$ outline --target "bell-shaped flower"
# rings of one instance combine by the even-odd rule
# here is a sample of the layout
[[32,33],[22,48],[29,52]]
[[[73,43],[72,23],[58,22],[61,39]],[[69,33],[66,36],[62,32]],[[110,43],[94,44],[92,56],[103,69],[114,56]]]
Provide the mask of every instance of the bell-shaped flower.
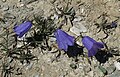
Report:
[[88,51],[88,57],[90,57],[96,55],[96,54],[98,51],[99,50],[102,48],[104,48],[104,44],[101,42],[97,42],[93,39],[88,36],[84,36],[82,39],[82,42],[84,46]]
[[32,23],[29,21],[27,21],[19,25],[17,25],[14,27],[14,31],[19,38],[20,38],[26,33],[27,33],[32,26]]
[[54,34],[55,34],[56,40],[57,40],[58,48],[61,49],[65,50],[66,52],[68,50],[68,46],[73,46],[74,44],[75,38],[74,37],[69,35],[65,32],[60,29],[57,29]]

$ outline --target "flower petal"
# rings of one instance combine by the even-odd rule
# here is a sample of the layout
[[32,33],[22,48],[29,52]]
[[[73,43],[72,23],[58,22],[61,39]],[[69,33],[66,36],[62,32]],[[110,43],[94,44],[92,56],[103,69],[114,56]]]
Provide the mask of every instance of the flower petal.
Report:
[[60,34],[59,36],[57,32],[55,32],[55,37],[56,35],[57,42],[59,49],[62,49],[67,50],[67,45],[63,44],[65,43],[61,41],[63,40],[58,39],[60,38]]
[[63,43],[64,42],[59,42],[58,45],[59,49],[64,49],[66,52],[68,48],[68,45]]
[[82,42],[84,46],[85,46],[88,51],[88,56],[91,57],[89,56],[94,56],[98,51],[99,49],[104,48],[104,44],[101,42],[97,42],[93,39],[88,36],[84,36],[82,39]]
[[65,32],[59,29],[58,28],[57,32],[59,36],[59,40],[63,41],[64,43],[70,45],[70,46],[74,45],[74,37],[73,37],[69,35]]
[[26,32],[29,32],[27,31],[31,28],[32,24],[30,21],[27,21],[19,25],[14,27],[14,31],[19,37],[19,38],[23,36]]
[[84,36],[82,40],[83,45],[88,49],[86,50],[90,50],[92,48],[93,44],[94,39],[93,41],[90,37],[87,36]]
[[96,44],[95,43],[89,51],[88,49],[88,57],[90,57],[96,55],[97,51],[98,53],[98,48]]
[[74,44],[75,38],[74,37],[69,35],[66,41],[66,42],[69,46],[73,46]]
[[70,46],[74,45],[74,37],[73,37],[69,35],[63,31],[59,29],[57,31],[56,29],[55,36],[56,37],[59,49],[65,49],[63,50],[67,51],[68,45]]
[[96,44],[99,49],[104,48],[104,44],[101,42],[96,42]]

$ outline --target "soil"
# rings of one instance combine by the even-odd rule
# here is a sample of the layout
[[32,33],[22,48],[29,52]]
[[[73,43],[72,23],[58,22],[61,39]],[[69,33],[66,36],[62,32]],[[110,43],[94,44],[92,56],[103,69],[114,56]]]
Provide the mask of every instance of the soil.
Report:
[[[56,10],[58,14],[59,13],[59,9],[55,10],[57,8],[61,8],[66,7],[69,2],[69,7],[74,9],[75,13],[75,18],[79,17],[81,18],[80,23],[85,22],[83,24],[87,31],[82,33],[82,35],[90,36],[91,37],[100,42],[103,41],[108,46],[108,50],[106,53],[111,52],[112,56],[108,58],[106,62],[100,64],[106,69],[111,66],[114,62],[120,58],[120,56],[115,56],[120,54],[120,49],[120,25],[119,27],[120,21],[120,1],[118,0],[1,0],[0,3],[0,22],[1,34],[4,34],[3,27],[8,27],[12,28],[8,31],[12,33],[12,29],[15,24],[19,24],[25,20],[29,20],[34,22],[34,15],[37,16],[41,16],[45,18],[56,15]],[[30,53],[35,56],[36,56],[35,60],[32,59],[28,64],[26,61],[22,64],[19,60],[15,59],[10,65],[15,68],[11,69],[12,73],[8,76],[15,77],[110,77],[114,72],[106,74],[100,71],[98,67],[100,63],[94,56],[91,60],[91,58],[85,57],[83,55],[79,55],[76,60],[75,58],[69,57],[68,56],[64,51],[61,51],[61,55],[59,52],[53,53],[58,50],[57,46],[56,42],[53,37],[49,37],[48,43],[51,48],[51,50],[50,51],[48,47],[43,50],[39,46],[35,48],[31,46]],[[77,38],[80,37],[74,33],[70,32],[70,28],[75,25],[71,24],[69,20],[68,19],[68,24],[63,23],[59,22],[64,20],[64,18],[58,19],[57,20],[57,16],[55,21],[54,21],[57,25],[58,28],[62,23],[62,29],[68,33],[69,34]],[[12,61],[10,57],[2,59],[3,57],[2,52],[0,52],[1,54],[0,58],[1,58],[0,64],[2,69],[2,62],[6,62]],[[111,24],[113,22],[117,23],[117,27],[111,27],[109,28],[102,24],[105,21],[103,20],[107,20],[107,24]],[[84,54],[87,55],[87,51],[84,47]],[[16,41],[12,38],[10,39],[12,43]],[[28,34],[29,37],[29,33],[32,33],[32,29]],[[80,44],[78,45],[82,46],[81,42],[79,42]],[[2,21],[3,19],[5,22],[4,24]],[[51,40],[52,38],[53,42],[51,44]],[[2,37],[0,42],[2,42],[3,38],[2,40]],[[34,25],[33,30],[35,26],[36,25]],[[22,45],[24,44],[19,43]],[[81,39],[82,38],[78,39],[81,40]],[[1,71],[2,74],[2,70]]]

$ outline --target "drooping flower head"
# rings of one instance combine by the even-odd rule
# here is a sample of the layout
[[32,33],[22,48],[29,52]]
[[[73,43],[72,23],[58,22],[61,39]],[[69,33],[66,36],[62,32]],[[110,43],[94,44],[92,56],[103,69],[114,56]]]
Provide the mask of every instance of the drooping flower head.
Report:
[[111,28],[116,28],[117,27],[117,23],[116,22],[112,22],[111,24]]
[[32,26],[32,23],[29,21],[27,21],[19,25],[17,25],[14,27],[14,31],[19,38],[20,38],[26,33],[27,33]]
[[59,49],[63,49],[63,50],[67,51],[68,47],[69,46],[73,46],[74,44],[75,38],[74,37],[69,35],[65,32],[60,29],[57,29],[54,34],[55,34],[55,35]]
[[82,42],[85,47],[88,51],[88,57],[90,57],[96,55],[96,53],[97,53],[99,49],[104,48],[104,44],[101,42],[97,42],[93,39],[88,36],[85,36],[82,38]]

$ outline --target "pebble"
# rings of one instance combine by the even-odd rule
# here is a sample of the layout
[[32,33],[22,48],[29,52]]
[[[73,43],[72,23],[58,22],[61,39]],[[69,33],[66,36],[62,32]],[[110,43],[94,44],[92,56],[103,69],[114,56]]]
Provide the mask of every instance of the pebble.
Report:
[[116,69],[114,65],[113,64],[111,65],[110,66],[106,68],[108,74],[112,74]]
[[33,77],[40,77],[38,74]]
[[50,37],[48,41],[48,45],[51,46],[56,43],[56,38],[52,37]]
[[102,31],[101,31],[96,34],[98,38],[100,38],[101,39],[106,37],[106,34]]
[[79,36],[81,32],[87,32],[87,28],[85,27],[86,23],[87,22],[83,21],[83,17],[79,16],[77,17],[73,20],[73,26],[74,27],[70,28],[70,31]]
[[31,69],[33,65],[33,63],[31,63],[26,66],[26,70]]
[[78,36],[79,36],[81,32],[87,32],[87,31],[86,27],[81,24],[80,23],[78,27],[76,27],[74,26],[70,28],[70,31]]
[[2,0],[2,2],[6,2],[6,0]]
[[26,4],[29,4],[34,2],[38,0],[22,0],[20,1]]
[[21,2],[21,0],[18,0],[18,2]]
[[9,6],[7,5],[6,5],[1,9],[4,11],[8,11],[9,10]]
[[87,66],[84,66],[84,70],[86,73],[90,72],[91,68]]
[[78,36],[80,35],[80,30],[74,26],[71,28],[70,27],[70,31]]
[[76,41],[77,44],[81,46],[83,45],[81,41],[82,39],[83,38],[78,38]]
[[112,75],[108,76],[109,77],[120,77],[120,71],[116,70]]
[[70,63],[70,67],[73,69],[76,69],[77,68],[76,64],[72,63],[71,65]]
[[115,61],[114,63],[114,67],[115,66],[117,70],[120,70],[120,62]]
[[4,13],[4,18],[13,19],[17,18],[14,16],[14,15],[10,13],[6,13],[5,15]]
[[83,20],[83,17],[79,16],[78,16],[72,21],[75,22],[79,22]]
[[91,77],[94,77],[94,71],[90,71],[89,73],[88,71],[88,75]]
[[95,68],[95,72],[97,73],[94,73],[98,76],[95,77],[103,77],[104,76],[103,72],[100,72],[102,71],[98,68]]

